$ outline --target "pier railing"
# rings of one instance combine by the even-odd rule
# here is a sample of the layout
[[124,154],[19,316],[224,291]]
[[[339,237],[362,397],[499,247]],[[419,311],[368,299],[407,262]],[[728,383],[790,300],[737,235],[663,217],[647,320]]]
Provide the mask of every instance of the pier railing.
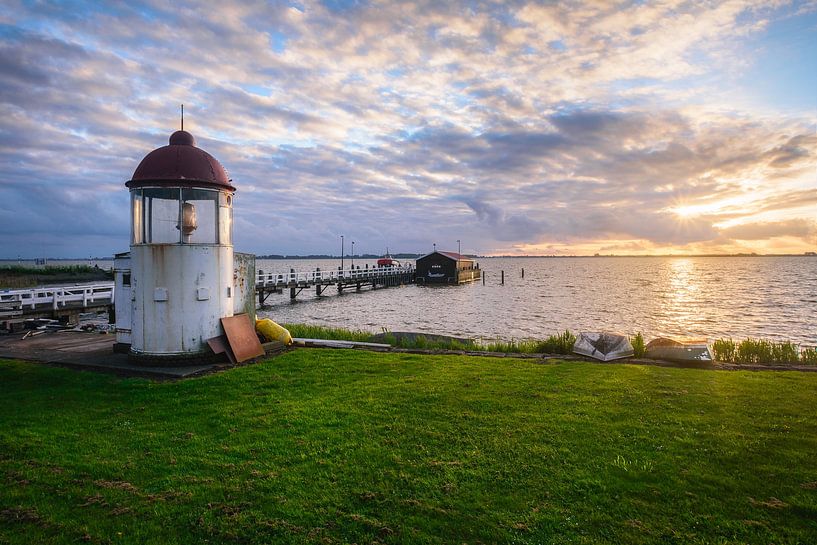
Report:
[[[72,309],[114,305],[114,282],[96,283],[97,284],[6,290],[0,291],[0,317],[18,316],[32,311]],[[265,290],[279,290],[283,288],[336,285],[341,289],[345,286],[368,283],[374,286],[378,284],[403,283],[408,275],[412,275],[414,268],[409,265],[397,267],[350,268],[342,270],[326,270],[275,272],[258,271],[255,288]]]
[[330,284],[363,282],[375,279],[387,278],[392,276],[396,277],[410,273],[414,270],[412,266],[395,267],[352,268],[341,270],[324,270],[318,269],[311,271],[296,271],[292,269],[286,272],[276,271],[272,272],[258,271],[256,282],[257,287],[286,287],[294,285],[298,286],[320,284]]
[[31,288],[0,291],[0,313],[11,314],[29,309],[49,307],[55,310],[69,306],[79,306],[83,307],[94,306],[107,303],[112,304],[114,300],[114,282],[102,283],[87,285]]

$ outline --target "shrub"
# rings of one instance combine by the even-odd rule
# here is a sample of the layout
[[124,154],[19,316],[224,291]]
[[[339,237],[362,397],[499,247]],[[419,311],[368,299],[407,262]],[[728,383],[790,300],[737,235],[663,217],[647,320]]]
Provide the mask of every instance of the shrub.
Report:
[[577,337],[568,330],[565,330],[562,334],[552,335],[540,343],[536,351],[538,352],[556,354],[570,354]]
[[773,348],[771,342],[763,339],[755,339],[747,338],[738,344],[736,361],[739,363],[768,363],[773,362]]
[[646,351],[646,347],[642,333],[638,332],[635,336],[630,339],[632,345],[634,350],[634,356],[638,358],[644,357]]
[[775,363],[798,363],[799,359],[798,349],[797,345],[787,341],[783,342],[777,343],[772,343],[772,361]]

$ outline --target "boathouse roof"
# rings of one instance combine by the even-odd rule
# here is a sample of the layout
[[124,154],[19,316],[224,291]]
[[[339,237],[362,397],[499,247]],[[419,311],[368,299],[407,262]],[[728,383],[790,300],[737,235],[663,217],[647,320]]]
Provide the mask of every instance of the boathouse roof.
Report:
[[435,251],[417,259],[422,259],[431,255],[438,254],[453,260],[458,261],[473,261],[473,258],[455,252],[443,251]]
[[134,188],[153,185],[183,187],[193,186],[236,191],[224,168],[218,160],[205,151],[197,147],[195,139],[191,133],[180,129],[170,136],[168,145],[155,149],[145,156],[136,169],[131,180],[125,183],[127,187]]

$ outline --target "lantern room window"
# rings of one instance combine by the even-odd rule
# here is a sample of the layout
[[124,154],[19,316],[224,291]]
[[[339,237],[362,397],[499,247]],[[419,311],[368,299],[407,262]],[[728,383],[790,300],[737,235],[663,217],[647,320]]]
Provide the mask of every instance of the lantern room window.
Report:
[[132,244],[231,244],[232,232],[232,196],[219,191],[185,188],[146,188],[133,190],[131,198],[132,224]]
[[143,213],[142,204],[143,206],[142,190],[133,190],[131,193],[131,238],[132,244],[144,244],[144,234]]
[[173,188],[152,188],[143,190],[143,202],[145,233],[145,243],[152,244],[175,243],[179,242],[180,236],[178,228],[179,204],[179,189]]
[[233,196],[228,193],[221,193],[219,200],[219,238],[220,244],[232,245],[233,225],[233,215],[232,202]]
[[182,189],[182,207],[181,212],[182,222],[182,243],[194,243],[213,244],[218,242],[217,212],[219,192],[200,189]]

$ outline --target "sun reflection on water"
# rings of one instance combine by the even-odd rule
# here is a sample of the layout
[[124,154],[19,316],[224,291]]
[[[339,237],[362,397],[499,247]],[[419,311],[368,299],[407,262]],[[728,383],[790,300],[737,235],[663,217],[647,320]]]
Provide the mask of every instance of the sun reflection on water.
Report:
[[683,258],[669,260],[666,271],[664,301],[664,314],[673,317],[672,329],[674,329],[676,334],[680,332],[689,332],[697,330],[702,320],[706,319],[707,310],[701,301],[702,288],[700,284],[701,278],[695,269],[695,262],[691,259]]
[[[564,331],[616,331],[631,335],[641,332],[647,340],[661,336],[695,339],[737,338],[753,337],[795,341],[810,346],[817,345],[817,281],[817,258],[800,257],[679,257],[631,258],[484,258],[479,261],[487,281],[438,289],[413,286],[383,290],[364,290],[360,293],[317,297],[304,293],[294,303],[282,296],[271,300],[272,306],[261,313],[279,322],[304,323],[369,330],[415,331],[494,339],[541,338]],[[311,265],[327,269],[338,265],[332,261],[259,261],[258,268],[271,271],[308,270]],[[505,284],[500,283],[501,270],[505,272]],[[524,279],[519,268],[526,269]]]
[[670,261],[670,266],[671,272],[670,283],[671,293],[677,302],[686,303],[693,297],[691,296],[700,290],[696,277],[694,274],[694,263],[689,259],[684,258]]

